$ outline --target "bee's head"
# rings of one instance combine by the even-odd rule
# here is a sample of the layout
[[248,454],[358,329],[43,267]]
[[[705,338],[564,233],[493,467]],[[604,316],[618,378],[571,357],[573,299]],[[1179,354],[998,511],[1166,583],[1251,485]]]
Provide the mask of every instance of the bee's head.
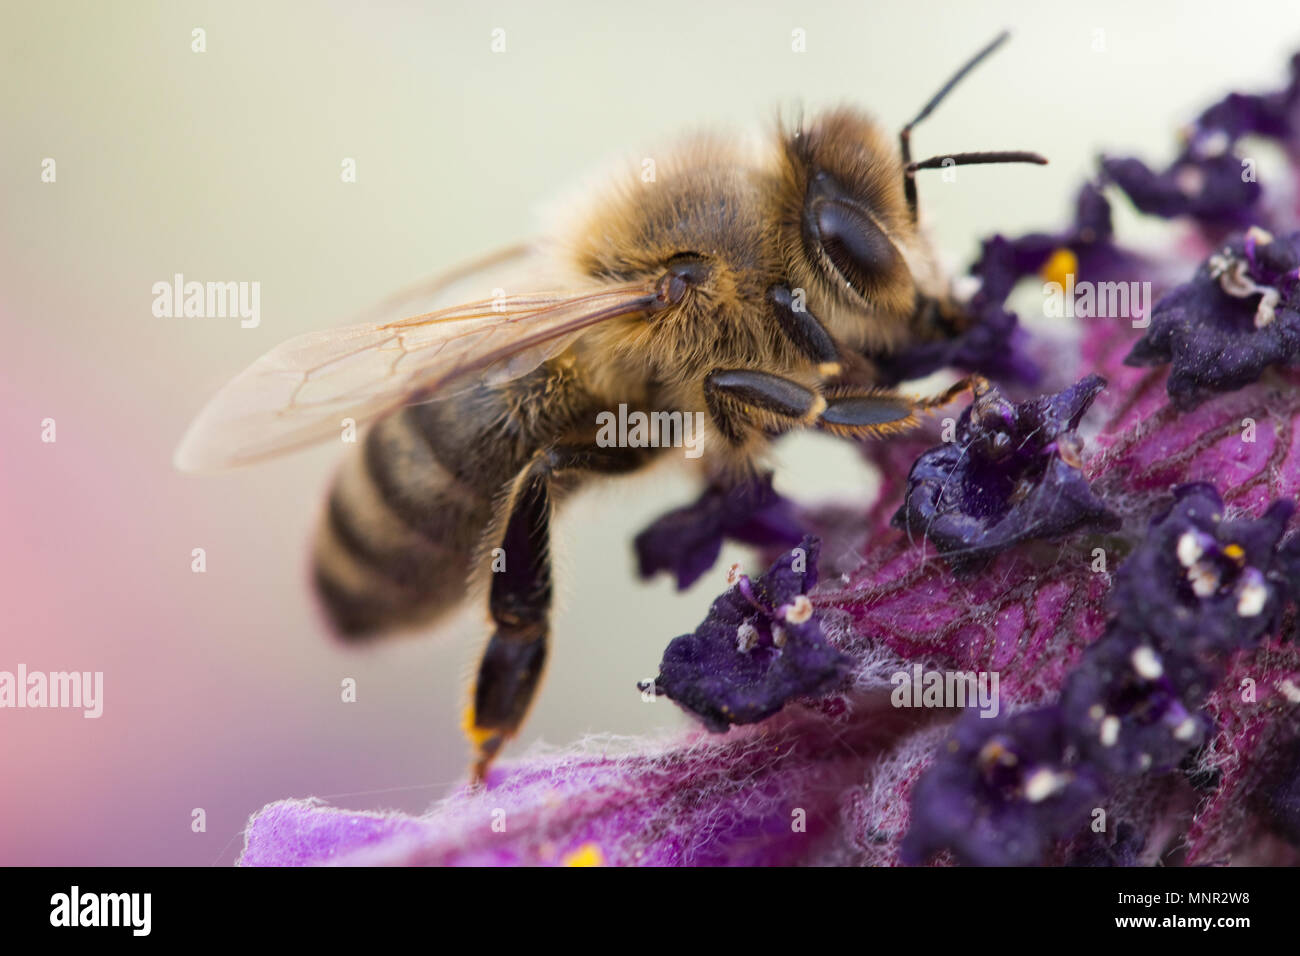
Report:
[[891,140],[871,118],[850,108],[833,111],[783,134],[775,190],[780,245],[792,283],[805,288],[827,310],[867,313],[883,321],[910,313],[916,290],[911,265],[921,253],[916,230],[905,196],[903,165]]
[[914,177],[919,170],[988,163],[1046,163],[1040,155],[1023,151],[955,153],[912,162],[911,133],[972,70],[1008,39],[1004,31],[975,54],[939,89],[894,140],[871,119],[854,109],[838,109],[781,133],[775,189],[782,250],[793,279],[806,281],[818,294],[832,331],[849,334],[856,312],[861,344],[891,348],[906,334],[907,317],[924,301],[943,298],[945,282],[917,229],[917,191]]
[[850,108],[837,109],[782,133],[773,189],[781,248],[791,280],[807,288],[832,330],[849,341],[856,341],[876,349],[895,347],[908,333],[908,323],[923,302],[944,301],[948,287],[933,253],[917,228],[916,173],[921,170],[994,163],[1046,163],[1038,154],[1020,151],[958,153],[912,162],[909,143],[912,126],[926,116],[961,77],[1001,42],[1000,38],[979,54],[942,89],[895,140],[865,114]]

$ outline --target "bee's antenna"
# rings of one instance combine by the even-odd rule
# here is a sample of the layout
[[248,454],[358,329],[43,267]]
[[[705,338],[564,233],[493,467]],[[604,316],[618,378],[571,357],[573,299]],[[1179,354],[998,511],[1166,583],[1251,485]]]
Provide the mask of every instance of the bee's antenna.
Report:
[[910,162],[905,168],[905,173],[910,179],[914,171],[966,165],[1014,163],[1027,163],[1041,165],[1046,165],[1049,161],[1038,153],[1025,151],[989,151],[981,152],[958,153],[932,157],[926,160]]
[[[916,171],[967,165],[1017,163],[1025,163],[1045,165],[1049,162],[1046,158],[1036,153],[1025,151],[988,151],[984,152],[955,153],[945,156],[936,156],[925,160],[910,162],[904,168],[905,192],[914,197],[916,192],[914,175]],[[914,220],[916,211],[913,204],[912,211]]]
[[[910,138],[912,129],[929,115],[964,77],[1010,37],[1009,31],[1003,31],[977,53],[949,79],[910,122],[904,126],[899,136],[902,160],[906,168],[911,166]],[[917,197],[914,179],[909,174],[904,181],[905,196],[914,221],[917,215]]]

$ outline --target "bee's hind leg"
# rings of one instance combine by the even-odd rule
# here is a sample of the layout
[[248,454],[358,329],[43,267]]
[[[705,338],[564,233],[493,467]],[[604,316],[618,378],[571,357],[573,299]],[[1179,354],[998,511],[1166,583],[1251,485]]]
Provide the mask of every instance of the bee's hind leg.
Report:
[[481,783],[492,760],[522,723],[539,685],[546,661],[553,590],[550,555],[550,528],[553,509],[554,479],[563,472],[581,470],[610,473],[634,470],[646,460],[646,450],[588,445],[564,445],[539,452],[515,479],[505,506],[505,521],[498,540],[500,567],[494,566],[489,589],[489,614],[494,628],[479,665],[471,710],[464,725],[476,754],[471,776]]
[[549,544],[552,505],[549,478],[542,470],[530,467],[520,475],[511,491],[506,522],[498,545],[502,562],[492,575],[489,590],[489,613],[494,629],[480,660],[472,707],[466,718],[466,732],[476,752],[472,777],[481,782],[491,760],[521,723],[541,677],[546,658],[552,592]]

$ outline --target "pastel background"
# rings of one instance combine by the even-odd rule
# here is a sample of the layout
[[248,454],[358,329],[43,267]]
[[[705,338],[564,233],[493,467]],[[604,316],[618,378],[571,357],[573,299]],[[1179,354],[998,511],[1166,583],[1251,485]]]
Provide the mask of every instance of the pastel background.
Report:
[[[1168,159],[1176,126],[1226,89],[1279,87],[1300,30],[1295,2],[1026,2],[496,3],[1,2],[0,20],[0,669],[104,671],[104,716],[89,721],[73,710],[0,710],[0,864],[230,864],[246,817],[271,799],[317,794],[345,807],[421,809],[462,779],[465,754],[458,728],[467,671],[483,637],[481,611],[472,608],[438,633],[355,652],[329,639],[306,587],[306,543],[339,449],[330,446],[216,478],[174,474],[172,447],[208,394],[281,339],[342,322],[404,284],[534,231],[536,207],[610,156],[696,125],[764,123],[777,105],[861,102],[897,128],[962,60],[1005,26],[1016,36],[916,134],[917,153],[1031,147],[1052,157],[1050,167],[962,170],[956,183],[922,180],[922,205],[943,251],[964,266],[981,234],[1050,225],[1065,215],[1074,189],[1102,147]],[[635,582],[629,539],[654,514],[691,496],[687,479],[664,472],[585,493],[561,519],[561,598],[549,677],[515,753],[539,740],[562,745],[589,733],[644,733],[686,724],[670,703],[643,704],[634,682],[653,673],[667,640],[699,623],[735,551],[689,593]],[[261,327],[241,330],[237,319],[155,319],[150,287],[178,272],[191,279],[261,282]],[[792,495],[866,499],[872,479],[847,449],[812,435],[781,447],[779,487]],[[358,183],[340,182],[342,158],[357,159]],[[40,182],[43,158],[57,160],[57,183]],[[358,702],[340,701],[343,678],[356,678]],[[506,30],[507,52],[490,53],[491,30]],[[57,443],[41,443],[42,419],[56,419]],[[207,573],[190,572],[194,547],[206,549]],[[207,53],[191,52],[193,28],[206,29]],[[191,832],[192,809],[206,810],[207,832]],[[806,30],[807,53],[791,52],[793,29]]]

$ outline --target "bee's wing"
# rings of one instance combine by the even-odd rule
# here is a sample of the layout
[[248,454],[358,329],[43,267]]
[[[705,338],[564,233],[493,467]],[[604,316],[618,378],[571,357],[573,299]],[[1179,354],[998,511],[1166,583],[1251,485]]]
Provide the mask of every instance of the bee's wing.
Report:
[[494,251],[441,272],[403,289],[388,297],[370,309],[355,316],[352,324],[370,323],[380,324],[411,316],[417,316],[469,302],[476,302],[510,292],[548,287],[554,283],[546,281],[555,271],[546,250],[537,243],[522,243]]
[[569,345],[580,331],[605,320],[646,310],[654,302],[654,283],[649,282],[572,291],[533,293],[487,299],[393,321],[365,323],[297,336],[267,353],[218,392],[194,421],[175,454],[174,463],[182,471],[202,471],[243,464],[340,435],[346,418],[359,425],[395,407],[447,396],[482,383],[495,384],[523,375]]

